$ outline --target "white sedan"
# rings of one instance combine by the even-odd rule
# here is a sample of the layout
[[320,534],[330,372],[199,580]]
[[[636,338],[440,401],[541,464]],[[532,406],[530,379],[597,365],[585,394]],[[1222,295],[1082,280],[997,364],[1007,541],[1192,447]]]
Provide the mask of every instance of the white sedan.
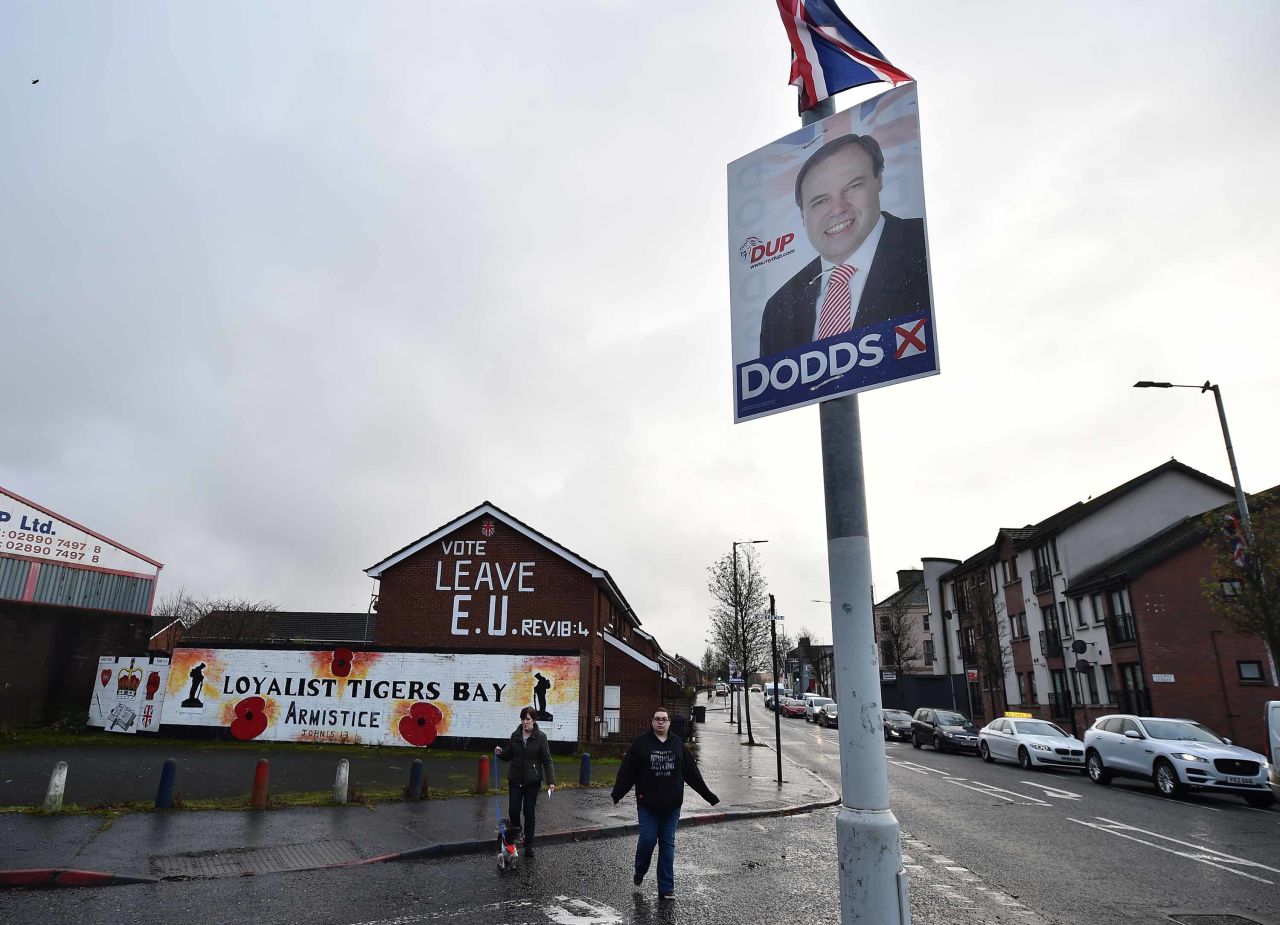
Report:
[[1086,774],[1083,743],[1048,721],[1031,718],[1015,718],[1006,716],[995,720],[979,731],[979,752],[984,761],[991,762],[1000,759],[1015,761],[1024,769],[1032,769],[1046,766],[1072,768]]

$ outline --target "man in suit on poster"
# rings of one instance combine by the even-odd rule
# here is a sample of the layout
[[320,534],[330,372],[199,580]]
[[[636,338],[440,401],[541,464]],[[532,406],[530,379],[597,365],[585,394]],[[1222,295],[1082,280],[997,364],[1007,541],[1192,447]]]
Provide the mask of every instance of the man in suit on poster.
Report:
[[766,357],[869,324],[931,310],[923,219],[901,219],[879,209],[885,157],[873,136],[849,134],[830,141],[818,149],[802,167],[796,179],[795,196],[809,241],[820,255],[784,284],[766,303],[760,331],[760,356]]

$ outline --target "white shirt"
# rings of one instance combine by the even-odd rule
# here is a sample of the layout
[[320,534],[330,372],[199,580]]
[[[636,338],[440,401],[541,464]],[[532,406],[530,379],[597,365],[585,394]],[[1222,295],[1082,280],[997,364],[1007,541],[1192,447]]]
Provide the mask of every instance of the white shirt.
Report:
[[824,302],[832,271],[839,265],[850,265],[855,267],[856,271],[850,279],[849,286],[851,301],[851,319],[856,326],[857,320],[856,315],[869,271],[885,225],[884,217],[882,213],[876,224],[861,245],[841,264],[833,264],[822,258],[822,281],[815,305],[815,318],[812,339],[817,341],[821,319],[821,308]]

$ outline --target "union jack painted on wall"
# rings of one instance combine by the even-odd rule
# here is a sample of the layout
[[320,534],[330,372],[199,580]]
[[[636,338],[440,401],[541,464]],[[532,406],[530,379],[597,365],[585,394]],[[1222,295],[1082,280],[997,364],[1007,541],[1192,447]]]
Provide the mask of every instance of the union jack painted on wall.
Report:
[[777,0],[779,11],[792,48],[790,82],[800,89],[799,110],[804,112],[836,93],[854,87],[881,81],[896,84],[913,80],[909,75],[889,63],[872,42],[851,23],[831,0]]
[[481,525],[481,533],[486,537],[492,537],[496,532],[496,526],[493,520],[489,519],[485,519]]

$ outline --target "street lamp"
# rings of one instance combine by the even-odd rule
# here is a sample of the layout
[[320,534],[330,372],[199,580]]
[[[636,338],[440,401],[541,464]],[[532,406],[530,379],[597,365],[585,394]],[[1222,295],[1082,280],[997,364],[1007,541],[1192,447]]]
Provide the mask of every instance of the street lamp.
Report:
[[1206,380],[1202,386],[1175,384],[1168,382],[1138,381],[1134,384],[1133,388],[1197,388],[1202,392],[1213,391],[1234,484],[1235,493],[1246,542],[1252,549],[1254,539],[1246,499],[1242,488],[1230,437],[1219,386]]
[[[1254,537],[1246,499],[1241,483],[1232,445],[1219,386],[1207,380],[1200,386],[1176,384],[1168,382],[1140,381],[1134,384],[1134,388],[1198,388],[1202,392],[1213,391],[1233,480],[1237,504],[1245,541],[1251,551],[1254,547]],[[1278,682],[1274,655],[1267,646],[1273,685]],[[1255,560],[1254,567],[1258,569],[1257,578],[1262,580],[1261,565]]]
[[[745,630],[740,604],[737,559],[737,549],[739,545],[764,544],[769,540],[750,540],[748,541],[733,541],[732,546],[733,572],[733,585],[735,620],[734,629],[739,638],[741,661],[739,667],[743,683],[739,685],[740,689],[745,687],[745,677],[747,669],[747,659],[745,635]],[[737,723],[737,734],[741,735],[742,729],[742,706],[743,700],[739,700]]]

